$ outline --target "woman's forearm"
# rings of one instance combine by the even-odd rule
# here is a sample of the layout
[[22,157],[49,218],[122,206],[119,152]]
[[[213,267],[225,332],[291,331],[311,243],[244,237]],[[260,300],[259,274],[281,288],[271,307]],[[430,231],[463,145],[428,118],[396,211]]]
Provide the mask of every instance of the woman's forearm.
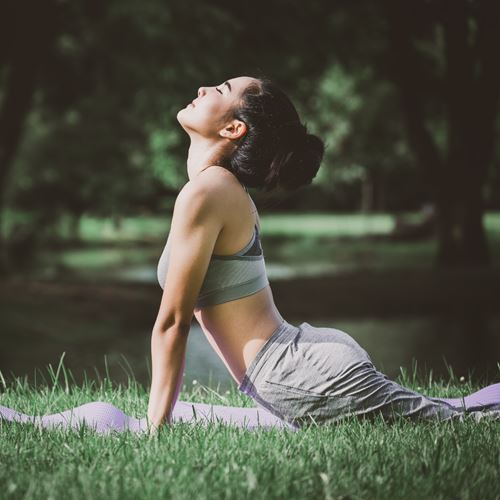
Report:
[[165,421],[171,424],[171,414],[182,387],[188,333],[173,327],[163,332],[153,331],[151,341],[152,371],[152,380],[148,408],[148,418],[151,425],[158,427]]

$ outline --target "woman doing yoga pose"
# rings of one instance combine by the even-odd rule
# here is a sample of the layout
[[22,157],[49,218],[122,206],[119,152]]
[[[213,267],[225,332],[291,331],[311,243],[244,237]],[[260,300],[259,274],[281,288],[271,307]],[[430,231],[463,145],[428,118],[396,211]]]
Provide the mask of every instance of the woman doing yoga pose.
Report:
[[[438,398],[426,396],[393,382],[375,368],[367,352],[349,334],[334,328],[319,328],[304,322],[296,326],[287,322],[275,306],[265,267],[264,255],[259,236],[260,225],[257,210],[246,188],[292,190],[311,183],[323,159],[324,145],[321,139],[307,132],[289,98],[269,79],[244,76],[230,79],[220,85],[199,88],[197,98],[177,113],[177,119],[190,138],[187,168],[189,180],[182,188],[175,203],[170,231],[158,265],[158,279],[163,292],[151,339],[152,381],[146,419],[133,419],[108,403],[96,402],[77,408],[80,417],[102,428],[143,430],[147,427],[153,433],[161,426],[180,420],[195,420],[199,414],[210,414],[220,420],[250,427],[284,427],[296,430],[308,422],[325,423],[338,421],[349,415],[368,417],[382,415],[389,420],[397,416],[415,419],[452,419],[471,412],[478,419],[488,416],[500,419],[500,384],[495,384],[464,398]],[[253,398],[259,409],[207,405],[178,401],[184,371],[187,339],[194,315],[211,345],[223,361],[241,391]],[[53,414],[40,423],[47,425],[58,419]],[[13,414],[3,408],[3,416],[13,419]]]
[[153,425],[159,425],[173,408],[180,386],[186,342],[193,314],[201,326],[208,340],[226,365],[241,391],[251,396],[256,403],[284,421],[294,426],[313,420],[320,423],[337,420],[349,414],[370,415],[381,413],[388,417],[397,414],[408,417],[452,417],[461,413],[443,400],[426,397],[396,384],[376,370],[367,353],[346,333],[333,328],[317,328],[305,322],[295,327],[284,320],[276,307],[266,274],[263,251],[260,244],[257,211],[245,187],[268,190],[278,187],[291,190],[310,183],[319,170],[325,147],[321,139],[307,132],[290,100],[274,83],[265,78],[238,77],[214,87],[200,87],[196,100],[178,113],[177,119],[191,139],[187,164],[189,180],[177,197],[170,234],[158,267],[158,279],[164,290],[152,342],[153,376],[148,415]]

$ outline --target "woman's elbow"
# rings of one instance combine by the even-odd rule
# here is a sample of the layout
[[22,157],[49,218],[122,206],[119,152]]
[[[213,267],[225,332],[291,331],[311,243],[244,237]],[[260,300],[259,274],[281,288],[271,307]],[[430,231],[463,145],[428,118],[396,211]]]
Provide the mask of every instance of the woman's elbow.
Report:
[[191,326],[191,322],[181,318],[174,316],[169,316],[168,318],[161,321],[162,322],[157,321],[153,327],[152,334],[155,335],[181,335],[188,336]]

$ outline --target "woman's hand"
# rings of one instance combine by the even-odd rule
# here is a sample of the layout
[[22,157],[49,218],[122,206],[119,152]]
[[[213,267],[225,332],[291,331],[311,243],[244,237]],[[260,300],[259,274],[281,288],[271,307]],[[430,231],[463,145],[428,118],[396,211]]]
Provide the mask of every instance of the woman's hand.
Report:
[[149,428],[149,432],[148,433],[149,439],[153,439],[158,433],[159,431],[159,427],[153,424],[151,424]]
[[150,440],[154,437],[160,432],[160,428],[168,426],[171,426],[172,422],[172,421],[166,418],[161,422],[155,422],[154,420],[150,420],[149,423],[148,433]]

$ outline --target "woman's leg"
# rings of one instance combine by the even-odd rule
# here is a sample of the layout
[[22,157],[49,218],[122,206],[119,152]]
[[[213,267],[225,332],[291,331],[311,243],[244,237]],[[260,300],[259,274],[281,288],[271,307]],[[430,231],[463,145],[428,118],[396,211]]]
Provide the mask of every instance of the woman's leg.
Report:
[[[147,430],[147,419],[129,416],[110,403],[95,401],[55,414],[39,416],[30,416],[0,405],[0,420],[4,420],[32,424],[45,428],[67,428],[78,429],[83,423],[101,433],[107,433],[111,431],[123,431],[130,430],[134,432],[139,432]],[[177,401],[172,416],[173,423],[184,422],[205,425],[209,423],[220,423],[233,425],[251,430],[277,428],[293,428],[264,409],[260,408],[244,408]]]
[[[325,423],[339,421],[348,416],[371,417],[381,415],[388,420],[400,417],[416,420],[421,419],[447,420],[457,418],[461,419],[467,410],[478,420],[487,416],[500,420],[500,399],[498,395],[500,384],[495,384],[470,396],[464,409],[454,397],[450,402],[445,398],[428,397],[394,382],[376,369],[367,352],[348,334],[333,328],[315,327],[304,321],[295,331],[293,326],[288,328],[253,368],[243,389],[256,400],[291,424],[300,426],[307,422]],[[488,403],[478,407],[479,402]]]
[[469,395],[457,398],[450,398],[428,397],[430,399],[447,403],[457,408],[461,408],[465,407],[467,410],[478,409],[485,409],[489,407],[494,407],[500,405],[500,383],[496,383],[485,387]]
[[352,398],[350,410],[352,415],[372,417],[380,415],[389,420],[402,417],[414,420],[438,420],[463,419],[465,414],[470,414],[475,420],[480,420],[486,417],[500,420],[500,399],[499,394],[500,384],[494,384],[464,398],[465,403],[459,398],[442,398],[430,397],[405,387],[391,380],[373,366],[365,365],[356,372],[356,387],[348,393]]
[[249,429],[266,428],[287,428],[292,430],[296,430],[295,428],[272,414],[264,408],[248,408],[205,404],[199,403],[177,402],[173,414],[173,419],[175,422],[186,421],[191,422],[195,421],[204,423],[208,421],[230,424]]

